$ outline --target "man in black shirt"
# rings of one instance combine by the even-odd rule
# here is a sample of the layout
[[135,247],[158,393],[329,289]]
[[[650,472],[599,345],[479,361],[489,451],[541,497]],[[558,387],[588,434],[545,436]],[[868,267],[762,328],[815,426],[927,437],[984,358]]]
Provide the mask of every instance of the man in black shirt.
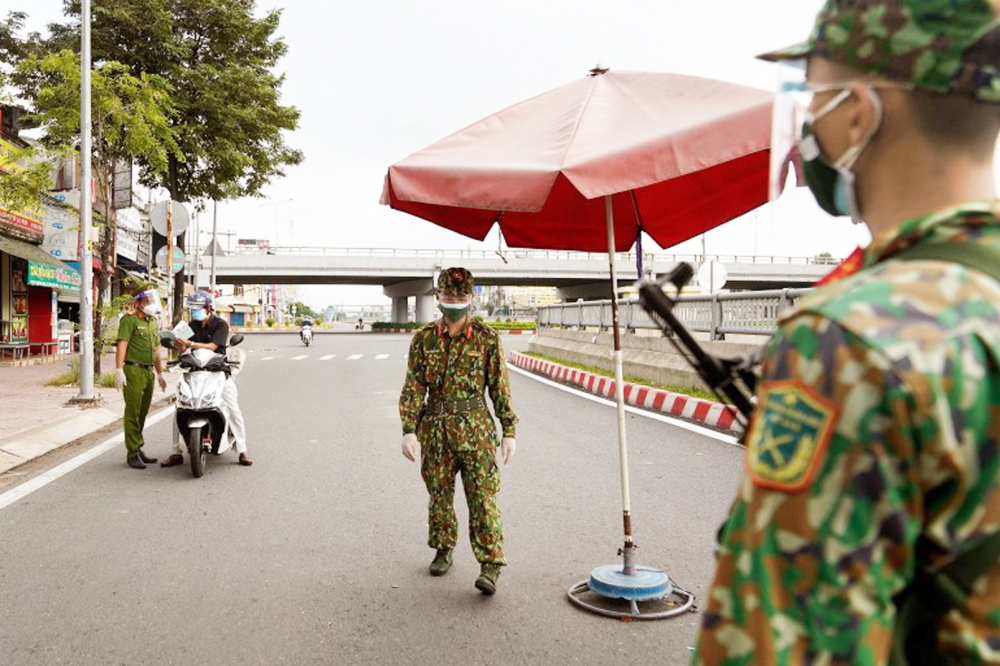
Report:
[[[182,352],[192,349],[207,349],[225,355],[229,337],[229,327],[227,322],[214,314],[212,295],[204,291],[196,291],[187,298],[187,306],[191,313],[189,324],[194,334],[189,341],[177,337],[175,344],[178,350]],[[240,464],[246,466],[253,465],[247,451],[245,425],[242,413],[238,404],[238,391],[235,383],[231,376],[227,376],[222,395],[222,399],[228,412],[229,426],[234,437]],[[160,464],[164,467],[170,467],[184,463],[179,437],[175,436],[174,441],[175,450],[167,460]]]

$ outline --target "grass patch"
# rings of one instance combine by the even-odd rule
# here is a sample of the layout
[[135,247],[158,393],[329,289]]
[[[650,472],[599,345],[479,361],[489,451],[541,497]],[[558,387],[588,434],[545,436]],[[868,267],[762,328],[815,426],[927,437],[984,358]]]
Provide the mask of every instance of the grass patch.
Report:
[[[719,398],[706,389],[690,386],[669,385],[659,384],[637,377],[625,375],[624,380],[631,383],[663,390],[713,402],[719,402]],[[524,355],[599,375],[614,379],[614,372],[602,368],[573,362],[536,353],[520,352]],[[728,403],[727,399],[723,401]]]
[[[78,358],[74,358],[71,362],[70,368],[62,374],[47,381],[45,385],[58,387],[67,386],[78,386],[80,381],[80,362]],[[114,387],[115,375],[113,371],[109,373],[105,373],[95,378],[95,385],[99,387],[108,388]]]

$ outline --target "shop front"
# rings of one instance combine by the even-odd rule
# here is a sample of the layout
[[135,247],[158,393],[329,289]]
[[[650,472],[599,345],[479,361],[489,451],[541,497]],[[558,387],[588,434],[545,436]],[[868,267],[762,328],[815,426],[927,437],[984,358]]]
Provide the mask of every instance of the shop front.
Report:
[[60,351],[59,302],[61,294],[79,294],[81,277],[79,272],[57,260],[34,244],[0,234],[0,345],[3,351],[12,356],[55,353]]

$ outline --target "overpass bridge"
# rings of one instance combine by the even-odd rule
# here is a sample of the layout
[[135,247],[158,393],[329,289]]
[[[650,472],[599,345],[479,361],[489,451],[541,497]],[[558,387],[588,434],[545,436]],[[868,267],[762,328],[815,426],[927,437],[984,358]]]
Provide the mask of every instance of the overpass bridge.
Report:
[[[385,295],[393,299],[393,319],[399,321],[406,320],[408,296],[417,297],[417,316],[430,316],[433,305],[433,280],[441,269],[457,265],[469,268],[479,285],[542,286],[556,287],[562,300],[605,298],[608,292],[608,256],[602,253],[510,249],[506,251],[368,248],[274,247],[270,248],[248,248],[216,256],[216,282],[222,284],[292,284],[381,285]],[[732,290],[750,290],[809,287],[841,260],[827,257],[789,257],[742,255],[704,255],[651,252],[642,254],[642,271],[645,276],[654,277],[669,272],[679,261],[699,265],[704,261],[717,261],[725,267],[729,277],[726,287]],[[617,278],[619,286],[628,286],[638,278],[636,253],[618,253]],[[206,256],[201,261],[201,277],[207,273],[210,258]]]

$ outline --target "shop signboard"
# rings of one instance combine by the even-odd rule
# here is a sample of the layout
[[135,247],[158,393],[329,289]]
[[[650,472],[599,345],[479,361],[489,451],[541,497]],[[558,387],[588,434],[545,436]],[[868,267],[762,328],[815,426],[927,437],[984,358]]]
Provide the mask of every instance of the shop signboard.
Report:
[[27,262],[19,257],[12,257],[11,262],[11,284],[12,306],[11,328],[8,342],[15,343],[23,343],[28,341],[28,300],[26,274],[27,270]]
[[118,211],[116,217],[116,228],[117,254],[125,258],[147,267],[149,266],[149,240],[150,232],[148,222],[143,220],[138,209],[130,207]]
[[44,224],[44,237],[41,248],[61,261],[77,261],[79,257],[79,212],[73,209],[61,206],[46,205],[45,209]]
[[[5,231],[13,236],[39,243],[43,237],[42,211],[39,206],[32,210],[22,210],[14,211],[0,208],[0,231]],[[8,141],[0,138],[0,156],[7,157],[16,150],[16,146]],[[18,168],[14,164],[12,168]]]
[[82,284],[81,274],[76,270],[33,261],[28,261],[27,285],[63,290],[74,291],[79,290]]

